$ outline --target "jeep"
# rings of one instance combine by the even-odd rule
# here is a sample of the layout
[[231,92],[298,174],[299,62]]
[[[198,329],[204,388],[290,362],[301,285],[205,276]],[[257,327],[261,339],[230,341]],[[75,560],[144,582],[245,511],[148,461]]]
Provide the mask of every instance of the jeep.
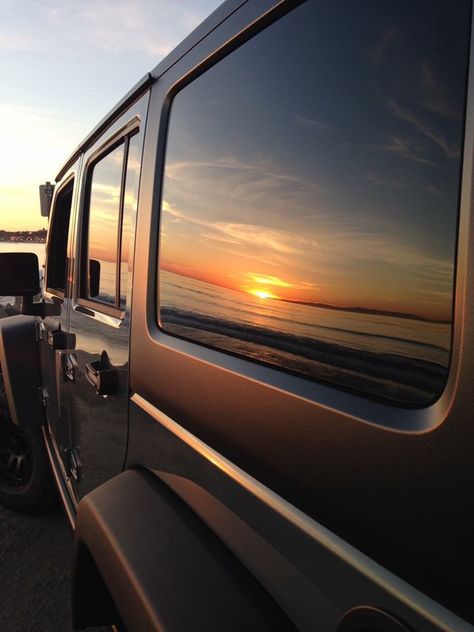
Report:
[[39,300],[38,261],[33,253],[0,254],[0,295],[21,297],[21,313],[0,320],[0,503],[20,511],[45,506],[54,495],[53,477],[74,530],[73,611],[75,629],[104,625],[130,630],[296,630],[331,632],[461,631],[473,629],[474,339],[473,143],[472,8],[469,0],[364,1],[227,0],[117,104],[70,156],[51,184],[41,186],[42,212],[49,216],[44,282]]

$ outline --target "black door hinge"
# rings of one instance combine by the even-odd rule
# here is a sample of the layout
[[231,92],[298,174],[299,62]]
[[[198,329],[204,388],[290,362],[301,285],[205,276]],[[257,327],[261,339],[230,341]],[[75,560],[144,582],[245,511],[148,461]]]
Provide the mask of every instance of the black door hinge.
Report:
[[36,341],[39,342],[43,340],[46,329],[46,328],[43,322],[38,322],[36,323],[35,324],[35,333]]
[[47,387],[39,387],[39,395],[41,402],[42,406],[47,409],[49,399],[49,395]]
[[78,450],[75,448],[70,448],[66,450],[66,460],[68,469],[71,475],[75,480],[79,482],[82,477],[82,463],[81,463]]

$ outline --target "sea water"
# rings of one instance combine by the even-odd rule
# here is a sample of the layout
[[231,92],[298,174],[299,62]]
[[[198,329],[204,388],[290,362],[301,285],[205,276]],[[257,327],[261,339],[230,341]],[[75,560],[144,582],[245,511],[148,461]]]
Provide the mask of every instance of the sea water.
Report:
[[451,324],[391,315],[338,310],[271,299],[262,299],[245,292],[219,287],[203,281],[165,271],[160,271],[160,324],[165,331],[287,370],[308,377],[322,380],[407,404],[422,404],[432,400],[441,393],[446,377],[450,354]]

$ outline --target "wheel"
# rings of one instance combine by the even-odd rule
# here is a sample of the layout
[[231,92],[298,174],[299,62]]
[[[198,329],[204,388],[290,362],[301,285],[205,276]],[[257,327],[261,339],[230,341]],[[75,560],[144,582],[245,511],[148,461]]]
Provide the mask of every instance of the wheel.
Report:
[[41,429],[37,427],[23,428],[16,425],[11,421],[6,400],[2,379],[0,373],[0,504],[17,511],[36,511],[49,508],[57,502],[57,495]]

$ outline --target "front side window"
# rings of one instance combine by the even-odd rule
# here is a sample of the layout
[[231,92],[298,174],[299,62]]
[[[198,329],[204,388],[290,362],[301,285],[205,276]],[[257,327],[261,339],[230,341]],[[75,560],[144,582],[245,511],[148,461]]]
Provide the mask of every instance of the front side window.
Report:
[[470,17],[469,3],[425,0],[403,4],[377,0],[352,3],[333,1],[306,2],[244,44],[179,91],[171,105],[161,216],[159,287],[159,325],[167,332],[302,376],[403,405],[422,406],[435,400],[444,389],[450,356],[454,269]]
[[48,243],[48,249],[46,279],[47,289],[56,293],[64,294],[66,287],[67,265],[67,252],[68,236],[73,194],[74,180],[72,179],[58,191],[52,213],[52,221]]

